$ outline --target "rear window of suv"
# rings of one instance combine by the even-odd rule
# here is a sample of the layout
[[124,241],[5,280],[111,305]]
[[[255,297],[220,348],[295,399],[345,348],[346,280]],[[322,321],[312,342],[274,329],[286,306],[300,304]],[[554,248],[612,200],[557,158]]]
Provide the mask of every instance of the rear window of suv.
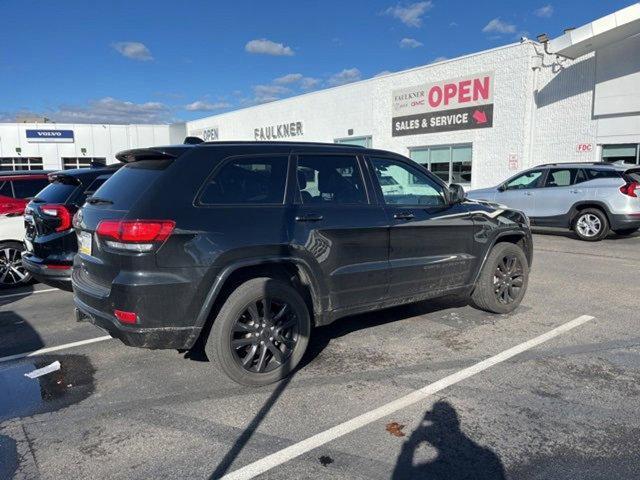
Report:
[[65,204],[77,187],[77,185],[73,184],[58,182],[57,181],[51,183],[38,193],[34,200],[35,202]]
[[162,174],[163,170],[171,164],[172,160],[142,160],[127,164],[121,168],[93,193],[94,197],[112,202],[110,208],[128,210]]

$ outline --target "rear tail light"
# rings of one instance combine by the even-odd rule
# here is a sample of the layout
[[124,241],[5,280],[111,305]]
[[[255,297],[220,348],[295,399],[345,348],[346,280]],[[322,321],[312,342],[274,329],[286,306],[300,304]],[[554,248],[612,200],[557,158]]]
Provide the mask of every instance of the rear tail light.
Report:
[[131,324],[135,324],[137,321],[137,315],[135,312],[131,312],[119,310],[115,309],[117,310],[114,310],[114,314],[118,320],[122,323]]
[[58,232],[67,230],[72,227],[71,221],[72,217],[72,213],[67,206],[59,204],[46,204],[39,207],[42,213],[51,217],[56,217],[59,221],[59,225],[54,230]]
[[637,190],[640,186],[639,182],[633,181],[629,183],[620,187],[620,192],[624,194],[625,195],[632,197],[637,197],[636,188]]
[[170,220],[103,220],[98,225],[96,232],[98,236],[111,248],[138,252],[146,252],[150,251],[155,247],[162,245],[169,238],[175,227],[175,222]]

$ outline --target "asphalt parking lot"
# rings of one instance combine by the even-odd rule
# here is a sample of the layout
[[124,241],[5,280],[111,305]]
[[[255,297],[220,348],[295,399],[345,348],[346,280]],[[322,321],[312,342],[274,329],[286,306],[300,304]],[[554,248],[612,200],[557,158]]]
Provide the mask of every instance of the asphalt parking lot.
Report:
[[[212,372],[203,358],[188,358],[175,351],[150,351],[126,347],[89,324],[74,322],[70,294],[36,284],[33,288],[0,292],[0,478],[246,478],[342,478],[393,479],[406,478],[637,478],[640,465],[640,286],[640,234],[627,238],[612,237],[595,245],[578,241],[565,234],[535,234],[535,257],[527,295],[517,312],[502,317],[481,313],[453,299],[414,305],[348,318],[314,332],[304,365],[289,381],[259,389],[241,387]],[[32,381],[23,374],[57,360],[62,364],[61,370]],[[24,353],[51,347],[55,350],[24,358],[12,358]],[[54,349],[77,341],[80,345]]]

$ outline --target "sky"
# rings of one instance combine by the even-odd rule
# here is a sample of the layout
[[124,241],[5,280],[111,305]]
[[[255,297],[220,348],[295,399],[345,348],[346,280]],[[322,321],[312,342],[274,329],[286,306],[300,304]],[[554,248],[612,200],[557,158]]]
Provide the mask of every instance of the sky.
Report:
[[39,114],[61,123],[162,123],[191,120],[435,62],[512,43],[524,36],[534,39],[539,33],[546,33],[552,38],[562,34],[565,28],[579,26],[633,3],[629,0],[502,1],[446,0],[396,2],[389,0],[302,0],[138,1],[134,0],[70,1],[0,0],[0,121],[13,121],[18,114]]

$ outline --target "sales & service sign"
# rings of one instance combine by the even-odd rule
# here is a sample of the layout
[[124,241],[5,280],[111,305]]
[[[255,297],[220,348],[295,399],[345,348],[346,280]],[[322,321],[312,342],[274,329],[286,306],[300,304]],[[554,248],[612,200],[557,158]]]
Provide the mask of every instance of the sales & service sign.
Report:
[[460,78],[446,80],[419,86],[400,89],[392,91],[393,98],[392,136],[400,136],[482,128],[490,128],[493,124],[493,71]]

